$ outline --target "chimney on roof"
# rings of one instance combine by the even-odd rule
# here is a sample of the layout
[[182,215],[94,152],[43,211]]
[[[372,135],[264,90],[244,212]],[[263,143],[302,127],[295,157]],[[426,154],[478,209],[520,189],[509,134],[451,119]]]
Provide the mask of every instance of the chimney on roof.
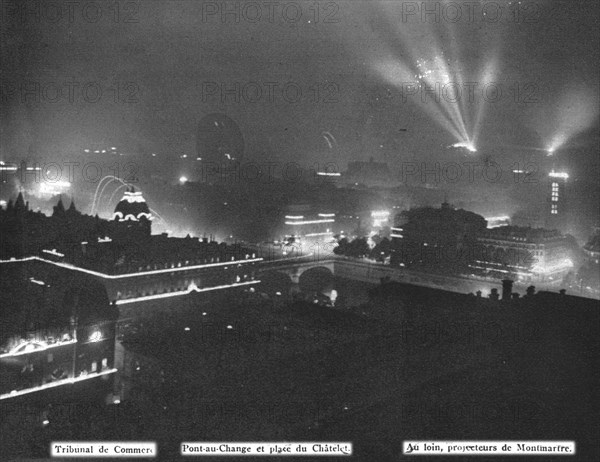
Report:
[[492,288],[491,291],[490,295],[489,293],[489,298],[492,300],[498,300],[499,298],[498,289],[496,288]]
[[509,301],[511,298],[513,285],[513,281],[509,279],[505,279],[503,280],[502,281],[502,300],[505,301]]

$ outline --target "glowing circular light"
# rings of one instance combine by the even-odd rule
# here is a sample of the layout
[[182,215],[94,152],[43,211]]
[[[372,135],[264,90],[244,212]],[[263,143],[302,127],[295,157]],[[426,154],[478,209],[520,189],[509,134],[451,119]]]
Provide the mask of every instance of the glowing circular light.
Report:
[[232,325],[228,325],[227,328],[228,329],[230,330],[234,328],[233,327]]
[[179,179],[179,182],[182,184],[186,183],[188,180],[189,179],[185,176],[181,176]]
[[185,327],[184,330],[186,331],[190,331],[190,327]]

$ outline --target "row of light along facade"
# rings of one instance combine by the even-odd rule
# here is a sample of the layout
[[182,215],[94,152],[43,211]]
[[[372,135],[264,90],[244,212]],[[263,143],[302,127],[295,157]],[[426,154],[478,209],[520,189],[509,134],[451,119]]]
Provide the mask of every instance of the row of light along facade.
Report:
[[4,375],[0,391],[0,401],[58,387],[74,384],[117,372],[113,366],[114,360],[114,329],[106,323],[98,323],[78,330],[75,325],[68,329],[55,329],[49,332],[36,332],[28,339],[19,338],[1,348],[0,359]]
[[570,255],[566,239],[558,230],[551,230],[505,226],[488,230],[476,239],[483,248],[479,255],[486,258],[482,260],[476,260],[470,265],[473,269],[482,270],[498,276],[513,277],[518,281],[524,283],[539,283],[558,284],[567,273],[574,268]]
[[[46,396],[48,392],[62,394],[73,391],[67,386],[81,383],[100,385],[106,393],[112,387],[109,382],[95,380],[109,376],[117,372],[114,364],[115,336],[115,325],[118,314],[116,307],[109,304],[104,287],[84,275],[72,275],[70,271],[54,267],[51,263],[32,259],[0,261],[2,284],[6,292],[2,297],[7,317],[15,316],[15,309],[19,309],[17,319],[21,321],[21,327],[12,323],[4,324],[0,345],[0,401],[9,403],[23,396],[31,397]],[[22,294],[17,307],[9,308],[11,293],[13,289]]]
[[310,205],[298,205],[289,207],[288,211],[285,215],[283,225],[281,229],[282,241],[285,243],[291,243],[296,245],[311,244],[317,242],[324,242],[328,243],[333,241],[336,214],[325,210],[315,212]]

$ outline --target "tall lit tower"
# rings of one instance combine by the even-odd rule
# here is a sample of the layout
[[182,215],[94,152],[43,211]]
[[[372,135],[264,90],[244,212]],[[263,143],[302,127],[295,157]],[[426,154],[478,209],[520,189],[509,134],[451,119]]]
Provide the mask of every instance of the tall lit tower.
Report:
[[568,173],[552,169],[549,175],[550,192],[546,207],[546,228],[553,229],[557,229],[564,232],[565,225],[567,224],[567,219],[566,215],[568,211],[567,206],[567,196],[566,198],[567,181],[569,177]]

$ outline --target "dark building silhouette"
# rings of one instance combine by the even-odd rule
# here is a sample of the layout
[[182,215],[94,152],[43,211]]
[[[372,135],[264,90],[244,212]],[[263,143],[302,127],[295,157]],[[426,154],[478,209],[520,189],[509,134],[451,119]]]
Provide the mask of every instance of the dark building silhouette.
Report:
[[23,198],[23,194],[20,192],[14,203],[9,201],[6,208],[0,208],[0,259],[19,258],[26,256],[37,255],[60,248],[66,249],[80,246],[82,242],[96,240],[111,234],[110,223],[99,218],[81,214],[77,209],[73,200],[66,210],[61,196],[53,210],[52,216],[30,210],[29,205]]
[[391,236],[392,240],[392,246],[391,265],[435,271],[442,271],[448,274],[458,273],[464,270],[472,257],[478,235],[486,229],[486,220],[478,214],[461,209],[455,209],[445,201],[440,208],[427,207],[415,208],[403,212],[396,216]]

